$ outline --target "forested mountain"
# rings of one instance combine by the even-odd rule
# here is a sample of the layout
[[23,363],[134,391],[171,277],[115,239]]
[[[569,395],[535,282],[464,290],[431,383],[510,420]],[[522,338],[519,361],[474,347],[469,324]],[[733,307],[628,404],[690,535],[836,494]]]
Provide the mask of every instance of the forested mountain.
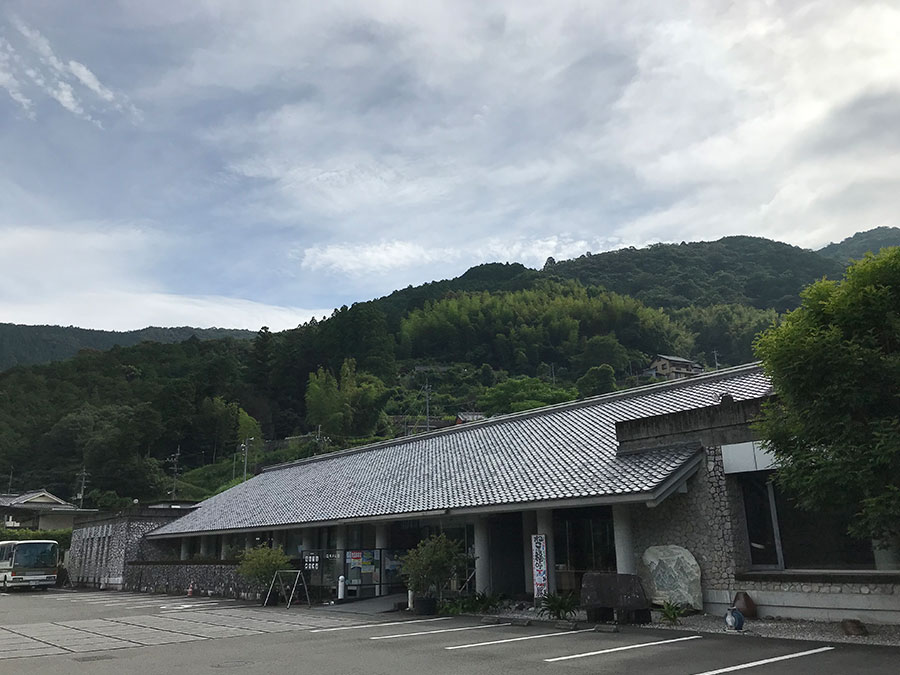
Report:
[[867,252],[878,253],[881,248],[900,245],[900,228],[882,226],[871,230],[857,233],[837,243],[832,243],[818,251],[822,255],[845,264],[852,259],[861,259]]
[[227,337],[250,339],[255,334],[251,331],[235,329],[176,327],[172,328],[152,327],[131,331],[119,332],[56,326],[35,326],[0,323],[0,371],[16,365],[40,364],[65,359],[75,355],[81,349],[107,350],[115,346],[131,346],[146,341],[165,343],[177,343],[194,336],[202,340],[219,339]]
[[[401,290],[383,298],[338,309],[328,318],[275,334],[263,328],[249,340],[230,338],[200,340],[193,329],[181,329],[192,337],[172,344],[146,341],[127,347],[81,349],[73,359],[43,365],[17,366],[0,373],[0,475],[12,475],[13,489],[45,487],[66,498],[73,498],[82,467],[89,473],[85,505],[114,506],[120,499],[159,499],[176,486],[179,496],[202,497],[243,474],[238,447],[249,438],[248,467],[329,451],[426,427],[471,409],[495,415],[647,382],[642,373],[656,352],[691,357],[710,367],[751,361],[753,337],[795,304],[802,285],[826,274],[837,279],[843,265],[815,253],[751,237],[733,237],[714,242],[661,246],[593,255],[547,265],[541,272],[515,264],[481,265],[454,279]],[[78,334],[119,341],[122,335],[82,330]],[[24,327],[3,326],[11,336]],[[173,482],[176,455],[181,476]]]
[[799,292],[806,284],[823,277],[838,278],[842,272],[843,264],[814,252],[761,238],[740,236],[724,238],[713,242],[683,243],[679,245],[656,244],[644,249],[627,248],[595,255],[587,254],[576,259],[558,262],[549,261],[543,271],[567,278],[576,279],[587,285],[598,285],[617,292],[630,295],[653,307],[679,308],[691,305],[741,304],[761,309],[773,309],[782,312],[799,306]]

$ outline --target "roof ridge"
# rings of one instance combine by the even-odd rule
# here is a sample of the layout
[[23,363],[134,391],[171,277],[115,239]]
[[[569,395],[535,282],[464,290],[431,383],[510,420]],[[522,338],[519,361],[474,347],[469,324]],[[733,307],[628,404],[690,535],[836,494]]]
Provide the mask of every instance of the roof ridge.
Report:
[[757,361],[749,363],[718,370],[672,381],[653,383],[590,397],[497,416],[414,435],[385,440],[361,446],[273,465],[262,469],[261,474],[301,465],[312,464],[329,459],[382,449],[416,441],[465,432],[473,429],[494,426],[514,420],[527,419],[569,409],[573,410],[605,402],[630,398],[662,390],[674,390],[695,385],[699,383],[724,379],[737,374],[761,369],[761,362]]

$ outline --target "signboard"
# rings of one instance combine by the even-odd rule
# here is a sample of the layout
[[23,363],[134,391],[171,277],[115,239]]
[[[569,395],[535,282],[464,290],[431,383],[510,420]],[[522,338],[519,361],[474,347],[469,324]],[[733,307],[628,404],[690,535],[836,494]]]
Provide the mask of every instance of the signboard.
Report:
[[532,542],[532,560],[534,591],[535,602],[538,603],[540,598],[547,594],[548,588],[548,569],[546,543],[546,536],[542,534],[536,534],[531,536]]

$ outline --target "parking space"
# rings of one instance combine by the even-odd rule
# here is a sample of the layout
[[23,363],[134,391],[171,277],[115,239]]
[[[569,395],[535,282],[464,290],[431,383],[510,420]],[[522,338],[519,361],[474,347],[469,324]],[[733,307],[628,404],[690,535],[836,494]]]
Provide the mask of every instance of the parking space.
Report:
[[45,610],[43,621],[17,623],[6,613],[0,625],[0,673],[25,671],[38,675],[61,673],[170,673],[173,663],[197,672],[239,664],[258,664],[262,670],[276,672],[302,665],[311,672],[372,672],[448,674],[465,673],[515,674],[550,673],[642,672],[651,675],[718,675],[726,673],[772,673],[778,675],[831,675],[857,673],[896,675],[900,656],[899,649],[809,643],[720,634],[696,634],[627,627],[616,633],[598,632],[591,629],[559,630],[545,624],[525,626],[510,622],[484,623],[469,617],[414,617],[401,614],[369,616],[300,607],[288,610],[222,602],[211,607],[197,601],[192,608],[172,610],[155,605],[155,611],[112,616],[109,612],[123,612],[121,605],[88,601],[106,599],[86,594],[80,606],[87,615],[77,618],[53,618],[45,615],[60,605],[70,610],[74,605],[39,599],[35,593],[32,600]]

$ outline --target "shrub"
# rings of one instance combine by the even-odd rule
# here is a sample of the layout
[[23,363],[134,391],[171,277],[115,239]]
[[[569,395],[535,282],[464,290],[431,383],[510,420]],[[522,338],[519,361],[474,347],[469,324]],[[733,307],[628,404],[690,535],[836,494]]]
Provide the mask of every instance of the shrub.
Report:
[[271,548],[263,543],[257,547],[245,550],[239,555],[240,563],[237,569],[238,574],[244,578],[257,584],[262,587],[267,587],[271,582],[276,571],[289,568],[289,559],[281,548]]
[[466,558],[460,542],[448,539],[445,534],[433,535],[408,551],[402,558],[402,573],[408,588],[423,597],[439,597],[443,584],[456,572],[465,565]]
[[679,620],[685,613],[685,609],[682,605],[665,600],[661,610],[662,618],[673,626],[680,624]]
[[555,594],[551,593],[543,596],[540,600],[539,611],[539,616],[545,616],[549,615],[551,619],[560,620],[566,620],[574,617],[578,606],[578,601],[575,595],[569,593],[565,594]]

